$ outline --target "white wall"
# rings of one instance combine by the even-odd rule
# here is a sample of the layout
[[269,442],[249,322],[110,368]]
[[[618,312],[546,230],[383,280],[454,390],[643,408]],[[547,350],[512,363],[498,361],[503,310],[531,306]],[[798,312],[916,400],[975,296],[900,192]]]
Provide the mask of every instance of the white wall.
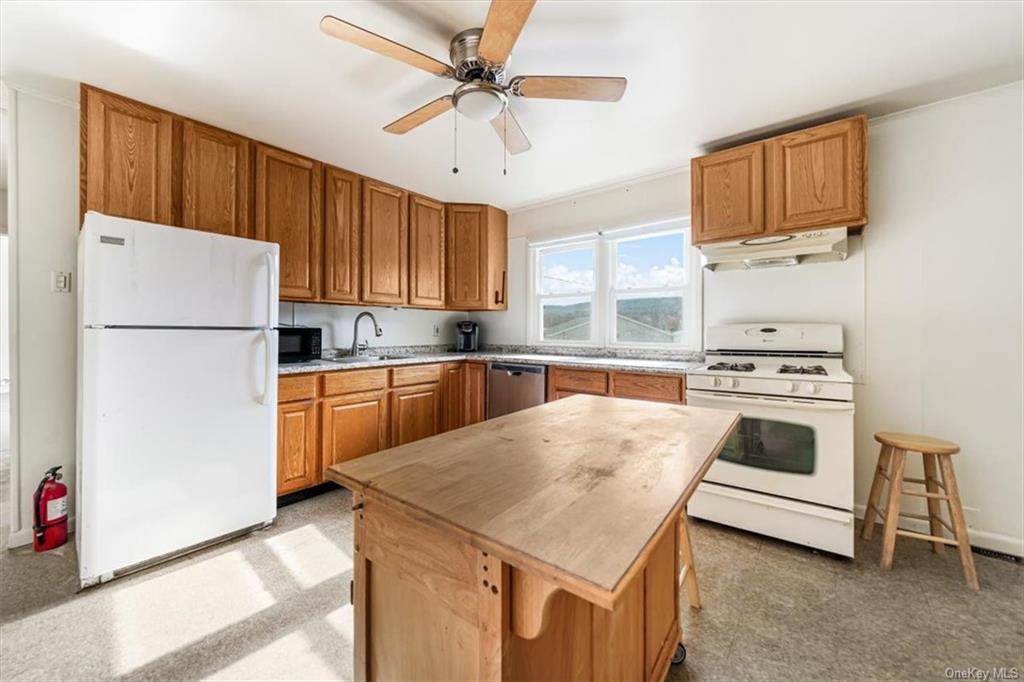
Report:
[[[12,444],[12,492],[11,546],[31,542],[31,495],[46,469],[57,464],[65,466],[65,483],[74,491],[75,432],[76,294],[50,292],[50,271],[75,271],[78,224],[79,117],[76,103],[47,99],[13,89],[8,103],[14,154],[9,170],[10,213],[12,288],[12,345],[11,368],[13,381]],[[73,290],[78,278],[73,274]]]
[[[1024,87],[1021,82],[870,121],[870,222],[862,238],[852,238],[850,256],[846,262],[761,271],[704,273],[704,324],[765,320],[843,323],[847,347],[847,363],[857,382],[855,490],[858,509],[862,513],[877,456],[873,433],[884,429],[921,432],[957,441],[964,451],[954,459],[974,545],[1024,556],[1024,289],[1024,215],[1022,211]],[[523,301],[508,312],[473,315],[491,329],[493,343],[522,343],[525,338],[525,237],[535,240],[653,221],[689,213],[688,175],[684,172],[526,209],[510,214],[510,249],[510,302]]]
[[[456,340],[455,322],[467,319],[467,313],[400,308],[390,308],[298,303],[280,303],[280,323],[320,327],[323,331],[322,345],[324,349],[333,348],[351,348],[354,318],[364,310],[372,312],[383,332],[381,338],[374,337],[372,325],[368,319],[360,322],[359,341],[369,341],[370,347],[449,344],[454,344]],[[433,336],[433,329],[436,324],[439,329],[439,336]]]

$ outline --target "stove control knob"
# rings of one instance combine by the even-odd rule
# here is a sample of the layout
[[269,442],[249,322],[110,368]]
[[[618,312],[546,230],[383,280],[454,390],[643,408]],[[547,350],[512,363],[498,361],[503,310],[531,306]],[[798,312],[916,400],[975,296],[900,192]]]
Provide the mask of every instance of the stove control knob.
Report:
[[718,377],[713,377],[712,380],[712,386],[715,387],[719,387],[721,384],[721,379]]
[[806,393],[813,394],[818,394],[821,390],[821,385],[817,383],[811,383],[809,382],[804,384],[804,389]]
[[783,386],[784,391],[791,393],[797,391],[797,385],[791,381],[787,381]]
[[733,388],[738,388],[740,384],[740,383],[739,379],[735,378],[731,378],[730,381],[730,387]]

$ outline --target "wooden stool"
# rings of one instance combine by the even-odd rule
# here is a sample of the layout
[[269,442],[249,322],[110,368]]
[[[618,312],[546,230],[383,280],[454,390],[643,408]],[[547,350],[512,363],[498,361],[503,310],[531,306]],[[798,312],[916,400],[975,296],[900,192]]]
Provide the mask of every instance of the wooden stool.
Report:
[[701,604],[697,579],[694,562],[692,546],[690,540],[688,525],[688,517],[684,508],[681,514],[679,526],[679,559],[680,571],[678,580],[680,586],[686,586],[690,608],[701,609]]
[[[979,591],[979,586],[951,457],[960,451],[958,444],[921,435],[887,432],[879,432],[873,436],[881,445],[877,467],[870,491],[861,537],[868,541],[872,536],[878,515],[884,523],[881,567],[889,570],[892,565],[896,535],[932,542],[933,553],[941,553],[944,545],[957,546],[966,582],[971,589]],[[903,477],[907,451],[920,452],[923,457],[925,479]],[[927,498],[928,515],[900,512],[901,494]],[[930,535],[897,529],[899,516],[929,521]],[[879,508],[883,485],[883,479],[889,483],[888,498],[885,511]],[[940,514],[940,499],[947,502],[952,525],[946,522]],[[904,490],[904,482],[925,485],[925,491]],[[953,534],[954,539],[944,538],[943,525]]]

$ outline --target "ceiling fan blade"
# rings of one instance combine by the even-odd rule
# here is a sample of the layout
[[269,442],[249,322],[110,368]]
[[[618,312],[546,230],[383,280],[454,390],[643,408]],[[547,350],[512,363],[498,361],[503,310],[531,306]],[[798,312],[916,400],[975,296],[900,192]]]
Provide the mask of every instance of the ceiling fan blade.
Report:
[[429,56],[367,30],[328,14],[321,19],[320,28],[326,34],[394,59],[441,77],[450,77],[452,73],[450,66]]
[[615,102],[620,100],[626,88],[627,79],[619,77],[555,76],[517,76],[510,81],[509,88],[514,95],[530,98],[537,98]]
[[485,22],[478,50],[479,56],[494,64],[503,64],[507,59],[527,20],[536,0],[492,0]]
[[446,95],[431,102],[394,121],[383,128],[384,131],[395,134],[403,134],[452,109],[452,95]]
[[491,120],[491,124],[498,135],[503,141],[509,153],[515,155],[529,150],[532,146],[522,129],[510,110],[506,107],[503,113]]

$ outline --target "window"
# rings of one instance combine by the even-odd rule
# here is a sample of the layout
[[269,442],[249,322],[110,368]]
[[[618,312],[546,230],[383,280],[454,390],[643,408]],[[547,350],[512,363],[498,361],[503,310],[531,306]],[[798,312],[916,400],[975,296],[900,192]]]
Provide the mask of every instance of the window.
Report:
[[540,344],[653,348],[697,350],[700,343],[700,254],[691,245],[688,220],[675,220],[644,227],[609,231],[597,235],[532,245],[532,287],[529,336],[532,342]]

